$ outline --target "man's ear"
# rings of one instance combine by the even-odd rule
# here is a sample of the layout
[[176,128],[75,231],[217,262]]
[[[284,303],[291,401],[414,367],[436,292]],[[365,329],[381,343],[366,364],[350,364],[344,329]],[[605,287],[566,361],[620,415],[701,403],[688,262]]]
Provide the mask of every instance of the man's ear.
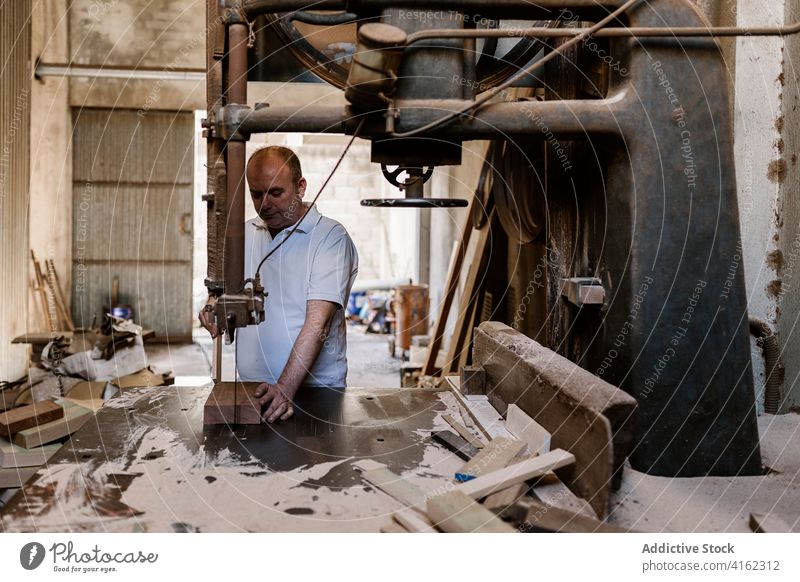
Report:
[[299,181],[298,180],[297,189],[299,198],[303,198],[306,189],[307,183],[305,178],[301,177]]

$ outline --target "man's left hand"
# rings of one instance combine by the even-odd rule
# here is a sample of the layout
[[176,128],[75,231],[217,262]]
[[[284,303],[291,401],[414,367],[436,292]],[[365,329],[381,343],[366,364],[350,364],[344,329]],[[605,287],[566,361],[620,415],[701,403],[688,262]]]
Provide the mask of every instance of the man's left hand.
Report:
[[257,399],[258,397],[262,408],[267,407],[261,417],[268,423],[272,423],[279,419],[282,420],[287,420],[293,415],[294,411],[292,400],[294,396],[294,391],[287,390],[278,384],[263,383],[259,385],[254,394]]

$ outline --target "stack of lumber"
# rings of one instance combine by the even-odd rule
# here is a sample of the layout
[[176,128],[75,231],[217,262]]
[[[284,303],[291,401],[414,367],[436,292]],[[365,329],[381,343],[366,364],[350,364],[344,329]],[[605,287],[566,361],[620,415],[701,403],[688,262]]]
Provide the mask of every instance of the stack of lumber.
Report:
[[57,402],[43,401],[32,404],[13,408],[0,414],[0,488],[21,487],[62,445],[57,442],[69,436],[80,428],[94,414],[93,410],[68,401]]
[[56,331],[63,330],[74,331],[75,327],[67,306],[64,292],[61,286],[60,278],[56,270],[53,260],[47,258],[43,264],[38,261],[33,251],[31,251],[31,258],[33,265],[33,279],[30,283],[30,289],[33,295],[33,300],[39,314],[41,324],[49,331]]

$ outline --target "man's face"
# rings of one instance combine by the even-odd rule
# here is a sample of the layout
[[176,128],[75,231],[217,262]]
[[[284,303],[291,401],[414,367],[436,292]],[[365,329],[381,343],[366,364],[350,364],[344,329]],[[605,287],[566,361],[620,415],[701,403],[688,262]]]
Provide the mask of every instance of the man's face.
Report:
[[290,167],[280,157],[272,155],[264,155],[252,160],[247,169],[247,176],[251,197],[256,211],[271,231],[277,231],[292,225],[300,218],[303,212],[302,200],[306,186],[306,181],[302,177],[297,183],[293,182]]

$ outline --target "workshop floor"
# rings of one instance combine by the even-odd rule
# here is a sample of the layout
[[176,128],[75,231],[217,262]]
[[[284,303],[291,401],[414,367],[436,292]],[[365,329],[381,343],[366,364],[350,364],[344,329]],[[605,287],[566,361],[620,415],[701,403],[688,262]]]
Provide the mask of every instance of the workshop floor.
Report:
[[[364,326],[348,325],[347,330],[348,352],[348,386],[389,387],[399,387],[401,360],[390,355],[388,345],[388,335],[364,334]],[[175,377],[187,377],[210,376],[213,345],[210,336],[202,330],[196,330],[193,344],[171,344],[147,343],[146,348],[149,363],[156,373],[172,372]],[[223,359],[223,379],[233,379],[227,375],[233,373],[235,360],[233,346],[224,346]]]

